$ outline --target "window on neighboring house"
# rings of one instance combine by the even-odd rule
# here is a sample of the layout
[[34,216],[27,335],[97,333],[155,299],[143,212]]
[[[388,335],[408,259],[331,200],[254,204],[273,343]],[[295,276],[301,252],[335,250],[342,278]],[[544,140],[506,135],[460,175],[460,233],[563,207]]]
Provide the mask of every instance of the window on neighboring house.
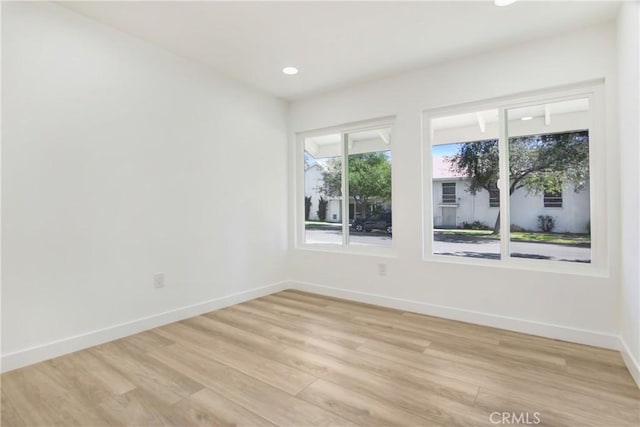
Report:
[[392,243],[391,128],[389,120],[382,123],[341,129],[337,131],[301,137],[301,141],[304,148],[304,200],[300,200],[300,207],[304,206],[304,224],[302,244],[321,246],[349,246],[390,248]]
[[442,204],[456,204],[456,183],[442,183]]
[[545,189],[544,192],[543,201],[544,207],[551,208],[561,208],[563,205],[563,201],[562,190],[549,190]]
[[[499,108],[462,111],[456,114],[430,114],[427,122],[431,149],[431,203],[427,206],[432,210],[431,237],[425,244],[431,254],[467,258],[501,260],[508,263],[518,263],[520,258],[592,264],[591,191],[592,172],[590,165],[594,129],[602,124],[601,116],[597,122],[592,100],[601,89],[593,88],[591,92],[575,91],[575,95],[560,96],[541,102],[542,97],[513,101],[513,108],[502,100]],[[598,247],[599,264],[604,263],[603,248]],[[461,187],[456,192],[455,183],[446,180],[455,179]],[[564,208],[551,214],[546,208]],[[603,243],[603,232],[600,228],[597,238]],[[602,177],[603,167],[599,162],[598,176]]]
[[500,192],[496,184],[494,184],[489,186],[489,207],[500,207]]

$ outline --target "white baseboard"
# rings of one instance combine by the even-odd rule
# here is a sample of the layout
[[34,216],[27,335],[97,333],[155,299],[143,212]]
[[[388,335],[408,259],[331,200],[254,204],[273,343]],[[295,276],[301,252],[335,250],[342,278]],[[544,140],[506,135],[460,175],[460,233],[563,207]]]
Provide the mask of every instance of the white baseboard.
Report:
[[600,332],[504,316],[421,302],[374,294],[360,292],[325,286],[308,282],[290,281],[288,286],[293,289],[387,307],[412,312],[460,321],[544,337],[616,350],[621,347],[617,336]]
[[2,355],[1,360],[1,372],[6,372],[29,365],[121,338],[170,323],[182,320],[280,291],[288,287],[286,282],[277,283],[240,292],[216,298],[203,302],[179,308],[105,328],[81,334],[18,351]]
[[604,333],[484,313],[374,294],[353,291],[305,282],[287,281],[256,288],[216,298],[203,302],[78,335],[18,351],[2,355],[0,364],[2,372],[6,372],[46,360],[118,339],[157,327],[281,291],[288,288],[418,313],[456,320],[545,337],[611,349],[619,350],[633,378],[640,388],[640,365],[622,338]]
[[622,357],[632,377],[635,381],[640,389],[640,364],[638,360],[634,356],[631,352],[625,341],[622,337],[619,337],[619,349]]

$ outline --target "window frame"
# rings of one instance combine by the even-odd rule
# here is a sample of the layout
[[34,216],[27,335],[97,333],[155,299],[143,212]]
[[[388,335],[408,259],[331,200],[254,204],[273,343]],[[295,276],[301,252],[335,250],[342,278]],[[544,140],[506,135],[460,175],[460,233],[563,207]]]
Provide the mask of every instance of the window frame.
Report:
[[[294,248],[300,250],[307,250],[325,252],[380,256],[385,257],[395,257],[395,240],[392,236],[391,247],[380,247],[349,244],[349,207],[350,197],[344,197],[348,194],[347,159],[349,154],[348,147],[348,135],[353,133],[390,127],[392,136],[389,145],[389,149],[393,154],[393,138],[395,127],[396,115],[349,123],[307,131],[295,133],[295,148],[294,167],[296,172],[295,183]],[[340,134],[342,146],[342,173],[341,192],[343,196],[341,201],[342,217],[342,241],[341,245],[331,244],[309,244],[305,242],[304,198],[305,191],[304,156],[306,138],[328,134]],[[395,209],[394,195],[395,191],[395,170],[392,159],[391,174],[391,211]]]
[[[607,200],[608,186],[606,170],[605,109],[604,80],[597,80],[580,84],[479,101],[423,110],[422,148],[423,194],[423,261],[550,272],[602,277],[610,277],[610,271],[608,230],[610,226],[607,219],[612,213]],[[589,100],[589,141],[591,244],[591,263],[585,263],[531,259],[512,257],[510,251],[510,233],[501,233],[500,260],[460,257],[433,253],[434,213],[432,187],[433,178],[432,167],[432,147],[439,144],[432,144],[431,127],[431,119],[492,109],[498,109],[499,180],[498,185],[500,196],[501,230],[510,230],[510,201],[507,187],[509,182],[508,169],[508,155],[507,112],[512,109],[562,101],[585,98]]]

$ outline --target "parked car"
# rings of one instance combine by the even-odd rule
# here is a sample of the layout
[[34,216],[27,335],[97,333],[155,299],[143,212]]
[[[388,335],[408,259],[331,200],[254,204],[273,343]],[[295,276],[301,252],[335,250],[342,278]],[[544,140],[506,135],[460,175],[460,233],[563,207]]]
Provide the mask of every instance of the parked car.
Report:
[[386,213],[380,213],[364,218],[358,218],[354,219],[351,225],[354,230],[359,232],[364,231],[369,232],[373,230],[383,230],[390,235],[392,232],[392,216],[390,212]]

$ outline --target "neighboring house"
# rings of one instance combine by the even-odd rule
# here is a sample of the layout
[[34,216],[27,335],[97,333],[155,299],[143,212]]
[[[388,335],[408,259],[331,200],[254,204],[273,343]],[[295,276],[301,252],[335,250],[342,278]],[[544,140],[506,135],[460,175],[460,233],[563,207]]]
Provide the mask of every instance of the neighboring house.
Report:
[[[462,227],[464,222],[469,223],[480,221],[490,227],[494,226],[499,210],[499,191],[489,193],[485,190],[479,190],[474,196],[468,189],[468,178],[450,170],[450,165],[443,155],[433,159],[433,179],[432,184],[433,206],[433,219],[435,227],[448,228]],[[590,198],[588,186],[576,193],[572,184],[567,183],[560,194],[530,194],[525,187],[518,190],[511,195],[511,214],[510,223],[532,231],[538,230],[537,219],[539,215],[548,215],[555,218],[555,231],[560,232],[583,233],[588,232],[590,217]]]
[[317,212],[319,205],[319,201],[321,196],[328,201],[326,220],[328,222],[335,222],[339,223],[342,221],[341,208],[341,197],[328,197],[322,193],[324,165],[319,162],[305,168],[305,197],[311,196],[311,206],[309,216],[309,220],[315,221],[319,220]]
[[[315,221],[319,220],[317,213],[319,204],[319,200],[321,196],[328,201],[326,221],[340,223],[342,220],[342,210],[341,197],[328,197],[322,191],[324,181],[323,180],[324,165],[320,161],[312,165],[305,168],[305,197],[311,196],[311,206],[309,216],[309,220]],[[389,202],[380,200],[376,198],[370,198],[368,205],[369,209],[376,208],[383,211],[390,211],[391,207]],[[349,220],[353,220],[355,210],[353,200],[349,205]],[[358,217],[362,216],[361,212],[358,212]]]

